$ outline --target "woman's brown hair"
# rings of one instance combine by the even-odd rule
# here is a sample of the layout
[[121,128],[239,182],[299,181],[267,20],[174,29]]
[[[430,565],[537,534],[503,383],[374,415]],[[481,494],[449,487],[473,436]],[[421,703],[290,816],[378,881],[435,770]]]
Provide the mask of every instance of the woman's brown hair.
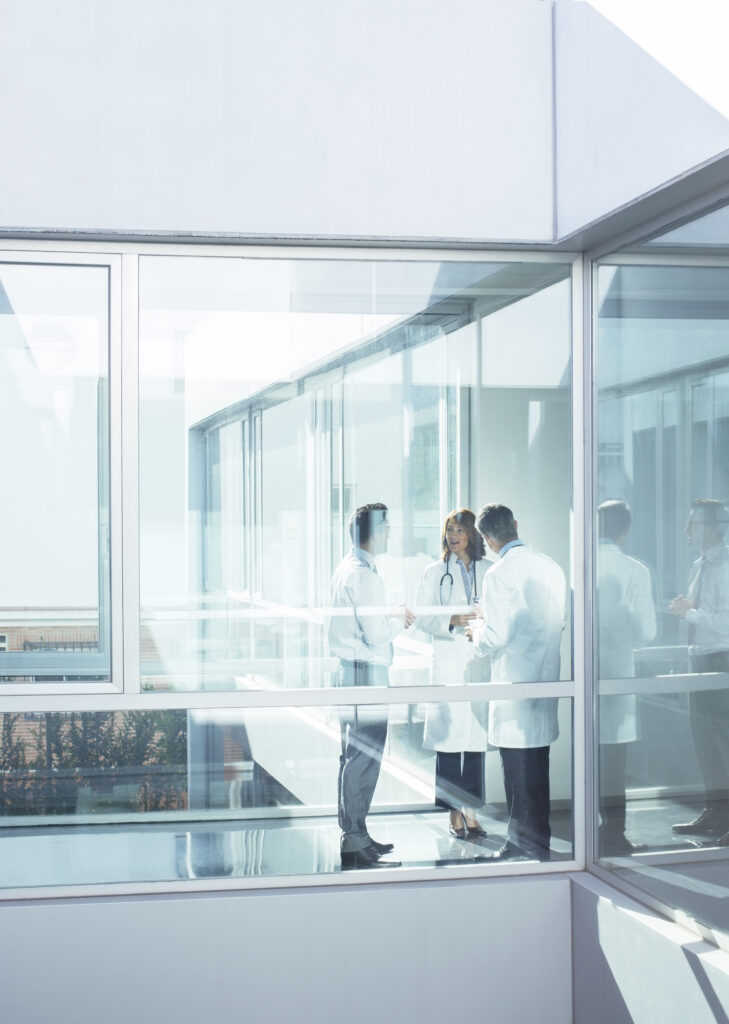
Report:
[[443,525],[441,541],[443,562],[447,560],[450,551],[447,539],[447,527],[450,522],[456,523],[466,531],[468,538],[468,546],[467,550],[469,558],[474,561],[481,560],[486,555],[484,541],[475,524],[476,518],[474,513],[468,509],[463,508],[452,511],[447,515]]

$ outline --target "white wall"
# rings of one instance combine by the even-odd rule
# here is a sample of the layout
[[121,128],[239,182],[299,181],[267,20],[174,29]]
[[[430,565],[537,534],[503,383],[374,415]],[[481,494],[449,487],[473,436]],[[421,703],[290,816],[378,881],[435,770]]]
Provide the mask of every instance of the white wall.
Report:
[[318,0],[302,4],[299,0],[131,0],[122,4],[102,4],[95,0],[0,0],[0,89],[11,98],[0,115],[4,157],[0,165],[0,225],[5,227],[273,234],[415,236],[505,239],[548,239],[552,236],[551,5],[543,0],[402,0]]
[[294,1020],[309,1024],[367,1024],[379,1020],[440,1024],[456,1015],[511,1024],[695,1024],[715,1024],[726,1019],[729,1008],[729,954],[656,915],[591,876],[582,874],[472,881],[354,886],[340,888],[0,904],[0,947],[3,951],[3,1020],[17,1024],[52,1020],[58,1024],[178,1023],[232,1019],[271,1024]]
[[[357,237],[366,236],[505,241],[546,241],[566,235],[729,147],[729,121],[585,2],[558,0],[555,4],[556,97],[552,72],[552,4],[546,0],[398,0],[318,0],[304,4],[294,0],[131,0],[123,4],[101,4],[93,0],[0,0],[0,87],[11,99],[0,116],[5,158],[0,165],[0,228]],[[554,111],[556,108],[557,216],[554,208]]]
[[[703,100],[586,3],[560,0],[555,5],[557,189],[557,236],[563,237],[729,148],[729,121]],[[685,6],[686,33],[691,30],[691,7]]]
[[502,1024],[565,1024],[571,1020],[569,883],[563,875],[543,878],[359,887],[168,898],[0,905],[0,947],[3,951],[2,1019],[10,1024],[37,1024],[48,1019],[57,1024],[155,1024],[239,1020],[259,1024],[282,1024],[288,1020],[314,1024],[370,1024],[374,1021],[433,1024],[463,1016],[470,1021],[497,1020]]
[[712,1024],[729,1019],[729,954],[700,939],[693,933],[656,915],[589,875],[572,875],[574,1024]]

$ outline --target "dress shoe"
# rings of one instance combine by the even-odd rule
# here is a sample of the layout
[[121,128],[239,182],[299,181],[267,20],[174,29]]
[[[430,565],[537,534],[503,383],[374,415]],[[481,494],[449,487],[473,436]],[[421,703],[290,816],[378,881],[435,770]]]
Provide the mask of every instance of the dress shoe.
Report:
[[452,826],[454,825],[449,825],[449,834],[454,838],[461,839],[465,839],[466,830],[464,826],[459,828]]
[[354,851],[341,851],[341,869],[362,869],[392,867],[397,867],[401,866],[401,862],[397,861],[386,861],[380,859],[381,855],[373,843],[362,849]]
[[385,854],[391,852],[394,848],[394,843],[382,843],[375,840],[370,837],[370,845],[375,848],[380,855]]
[[530,857],[528,853],[513,843],[507,840],[500,849],[486,858],[490,862],[525,861],[538,858]]
[[551,856],[551,852],[548,848],[537,847],[526,849],[518,846],[511,841],[507,840],[500,849],[485,859],[491,862],[524,861],[537,861],[542,862],[550,860]]
[[487,834],[486,830],[482,828],[479,824],[475,824],[477,825],[473,827],[466,825],[466,831],[469,838],[487,838]]
[[704,808],[696,818],[686,823],[674,824],[671,830],[677,834],[690,834],[711,836],[724,834],[729,826],[727,815],[712,808]]
[[634,844],[626,837],[624,833],[606,834],[601,833],[599,837],[599,856],[612,856],[629,855],[647,850],[646,844]]

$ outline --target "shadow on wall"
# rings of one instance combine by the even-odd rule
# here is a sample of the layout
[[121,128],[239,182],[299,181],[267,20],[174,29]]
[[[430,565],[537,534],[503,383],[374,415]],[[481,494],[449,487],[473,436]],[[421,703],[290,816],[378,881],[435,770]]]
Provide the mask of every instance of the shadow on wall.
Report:
[[710,944],[699,940],[679,926],[659,918],[608,887],[592,880],[587,884],[573,883],[573,951],[574,1019],[577,1024],[668,1024],[714,1024],[729,1021],[729,955]]

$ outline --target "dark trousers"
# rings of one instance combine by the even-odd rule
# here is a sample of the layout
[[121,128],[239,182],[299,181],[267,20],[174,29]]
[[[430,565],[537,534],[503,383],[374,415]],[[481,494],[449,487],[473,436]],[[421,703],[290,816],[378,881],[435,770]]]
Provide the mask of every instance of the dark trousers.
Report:
[[[341,831],[341,852],[353,852],[367,847],[371,841],[367,829],[365,820],[370,808],[378,779],[386,740],[388,721],[387,708],[379,705],[343,706],[339,710],[341,749],[338,782],[338,818]],[[338,681],[341,686],[388,685],[389,677],[387,667],[371,665],[365,662],[342,662]]]
[[453,752],[436,751],[435,783],[436,789],[436,806],[445,809],[459,810],[463,807],[470,808],[482,808],[484,801],[484,753],[479,751]]
[[626,798],[625,783],[627,748],[628,743],[611,743],[599,745],[600,773],[600,794],[599,803],[602,820],[601,831],[612,836],[624,835],[626,824]]
[[551,834],[549,821],[550,809],[549,756],[551,748],[547,746],[535,748],[513,748],[499,747],[500,751],[509,819],[507,835],[509,840],[529,854],[535,854],[541,859],[548,858]]
[[[729,799],[729,688],[720,690],[696,691],[689,694],[690,719],[696,754],[702,777],[706,801]],[[729,651],[690,656],[690,668],[693,673],[718,672],[729,672]]]

